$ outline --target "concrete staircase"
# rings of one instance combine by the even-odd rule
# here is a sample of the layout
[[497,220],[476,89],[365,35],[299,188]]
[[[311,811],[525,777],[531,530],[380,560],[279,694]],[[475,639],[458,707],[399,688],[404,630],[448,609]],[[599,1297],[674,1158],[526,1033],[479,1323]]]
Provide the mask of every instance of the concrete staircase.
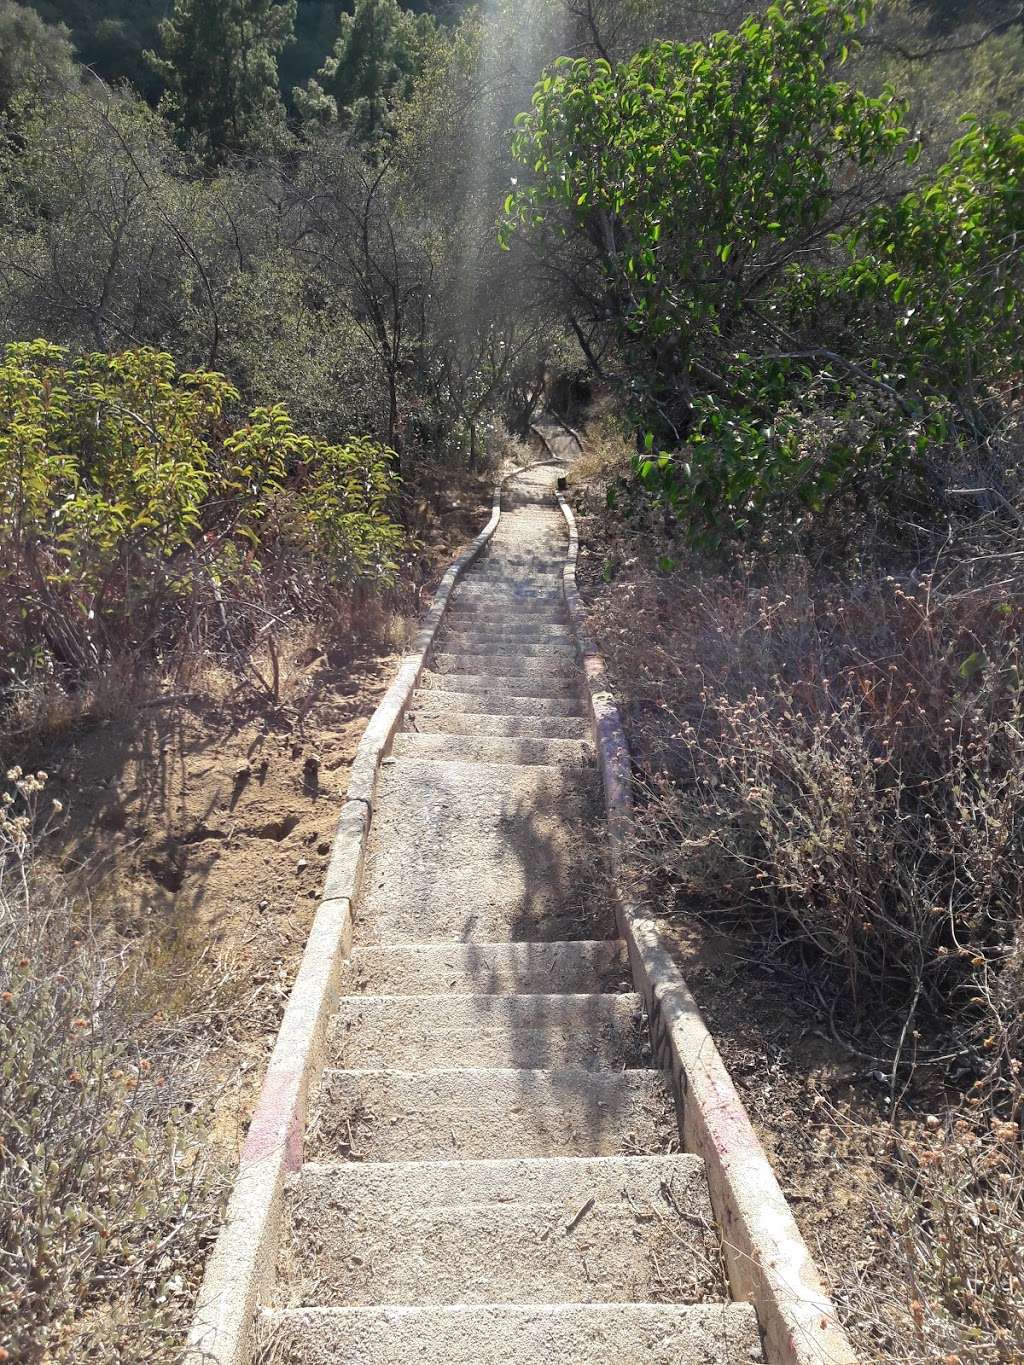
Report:
[[556,466],[526,471],[507,487],[501,521],[487,551],[456,589],[441,637],[390,757],[384,760],[346,990],[330,1028],[328,1061],[306,1139],[306,1162],[289,1184],[275,1303],[261,1312],[261,1360],[299,1365],[356,1362],[360,1365],[576,1365],[707,1365],[763,1359],[753,1308],[729,1301],[702,1161],[679,1152],[673,1100],[651,1057],[641,998],[634,994],[603,882],[600,792],[580,689],[582,680],[559,586],[567,533],[551,492]]

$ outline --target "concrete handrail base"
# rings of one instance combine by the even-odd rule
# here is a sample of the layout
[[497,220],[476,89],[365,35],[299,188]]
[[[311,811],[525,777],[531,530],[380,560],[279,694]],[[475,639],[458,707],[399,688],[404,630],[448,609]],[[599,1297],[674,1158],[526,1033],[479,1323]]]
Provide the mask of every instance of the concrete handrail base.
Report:
[[680,1110],[684,1150],[700,1155],[705,1161],[714,1212],[720,1228],[730,1287],[735,1298],[754,1303],[769,1365],[855,1365],[855,1355],[762,1146],[697,1005],[659,927],[621,893],[628,881],[621,875],[633,806],[631,759],[620,715],[609,686],[604,662],[589,632],[575,577],[579,546],[576,518],[563,494],[556,495],[570,533],[562,588],[587,680],[592,727],[607,807],[611,869],[617,891],[616,914],[621,935],[627,943],[634,982],[648,1007],[653,1043],[660,1063],[671,1075]]

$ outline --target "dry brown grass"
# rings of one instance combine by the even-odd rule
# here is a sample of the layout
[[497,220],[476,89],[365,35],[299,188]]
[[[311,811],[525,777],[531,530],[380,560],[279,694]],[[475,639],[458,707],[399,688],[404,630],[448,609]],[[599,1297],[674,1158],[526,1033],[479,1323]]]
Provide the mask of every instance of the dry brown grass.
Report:
[[623,708],[643,794],[635,832],[636,871],[653,903],[681,920],[695,916],[743,937],[748,952],[798,985],[834,1040],[863,1067],[873,1097],[883,1083],[892,1121],[877,1147],[871,1223],[856,1234],[872,1247],[872,1271],[839,1295],[866,1358],[891,1361],[1005,1362],[1024,1358],[1024,1165],[1019,1126],[1024,1109],[1024,614],[1024,494],[1004,479],[992,511],[928,537],[917,527],[915,549],[869,546],[838,570],[832,557],[755,557],[718,567],[692,559],[622,479],[629,452],[606,421],[582,472],[583,571],[592,617]]
[[189,1059],[181,1037],[154,1018],[143,967],[128,943],[99,942],[79,909],[69,904],[59,881],[37,869],[33,853],[61,812],[45,798],[45,774],[9,773],[0,822],[0,1057],[0,1240],[4,1271],[0,1287],[0,1347],[3,1361],[173,1359],[217,1212],[218,1179],[201,1156],[195,1128],[180,1106]]

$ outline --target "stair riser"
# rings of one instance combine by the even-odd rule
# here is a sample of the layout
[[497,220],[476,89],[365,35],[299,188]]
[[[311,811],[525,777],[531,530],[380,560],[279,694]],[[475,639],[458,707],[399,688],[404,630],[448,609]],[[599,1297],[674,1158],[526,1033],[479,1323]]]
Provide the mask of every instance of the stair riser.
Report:
[[366,994],[389,995],[528,994],[633,991],[625,944],[617,940],[511,943],[449,943],[434,945],[399,945],[388,948],[356,948],[342,974],[342,995]]
[[425,713],[415,712],[407,728],[419,734],[444,734],[462,736],[568,739],[590,740],[590,723],[583,717],[525,717],[464,713]]
[[596,761],[593,746],[586,741],[570,739],[538,739],[507,737],[464,737],[439,734],[405,733],[396,736],[392,752],[396,757],[429,758],[475,762],[507,763],[521,765],[560,765],[580,767],[590,766]]
[[514,1365],[700,1365],[751,1365],[764,1360],[754,1307],[750,1304],[668,1305],[668,1304],[515,1307],[510,1305],[432,1309],[311,1309],[264,1313],[259,1336],[270,1355],[259,1357],[268,1365],[335,1365],[344,1360],[366,1365]]
[[496,697],[508,696],[531,697],[569,698],[579,695],[580,683],[574,678],[550,678],[512,677],[498,674],[490,675],[478,673],[438,673],[431,670],[424,672],[420,680],[420,687],[425,690],[489,693]]
[[576,651],[575,638],[565,626],[554,625],[545,627],[500,625],[488,630],[481,630],[452,623],[439,642],[439,648],[447,648],[450,644],[487,649],[497,649],[507,652],[521,647],[537,646]]
[[570,663],[579,671],[579,663],[575,643],[568,639],[558,640],[513,639],[499,636],[489,639],[483,639],[471,633],[448,633],[438,644],[434,658],[453,656],[488,659],[495,658],[530,659],[542,664],[548,661],[555,663]]

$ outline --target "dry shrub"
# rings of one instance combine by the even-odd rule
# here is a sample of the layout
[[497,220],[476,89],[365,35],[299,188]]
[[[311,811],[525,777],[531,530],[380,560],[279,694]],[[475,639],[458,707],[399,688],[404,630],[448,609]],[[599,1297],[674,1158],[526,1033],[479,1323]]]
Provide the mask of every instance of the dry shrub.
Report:
[[39,811],[46,774],[24,775],[14,768],[0,818],[0,1168],[0,1242],[4,1264],[0,1290],[0,1344],[6,1361],[175,1359],[180,1331],[216,1212],[207,1172],[188,1150],[188,1133],[174,1103],[174,1058],[162,1055],[143,1014],[132,962],[125,952],[101,948],[78,919],[57,885],[33,866],[33,847],[47,833]]
[[894,576],[866,569],[845,581],[812,572],[806,561],[765,569],[652,571],[656,536],[603,541],[603,570],[612,554],[620,564],[611,592],[600,594],[593,614],[625,708],[633,749],[649,789],[636,835],[644,863],[688,910],[744,923],[806,968],[807,979],[851,1027],[873,1028],[876,1047],[912,1060],[921,1030],[941,1037],[941,1050],[957,1052],[956,1065],[1002,1090],[1008,1119],[1022,1108],[1020,960],[1024,901],[1024,684],[1020,640],[1024,611],[1024,579],[1004,527],[999,555],[947,550],[925,571]]
[[1024,1360],[1024,905],[1024,498],[1006,463],[990,506],[936,534],[912,527],[903,546],[869,545],[838,569],[833,556],[751,556],[727,568],[682,557],[661,514],[637,497],[608,456],[597,453],[587,476],[598,483],[579,495],[591,616],[621,701],[641,790],[634,844],[635,871],[650,900],[669,915],[701,916],[746,938],[751,958],[776,965],[826,1019],[836,1041],[870,1067],[868,1091],[884,1081],[891,1121],[865,1129],[857,1141],[874,1145],[877,1177],[869,1186],[871,1257],[840,1286],[842,1312],[867,1360],[969,1363]]
[[[870,1185],[868,1234],[873,1268],[886,1267],[889,1280],[881,1294],[875,1275],[844,1285],[844,1313],[866,1359],[951,1365],[1008,1365],[1024,1355],[1024,1158],[1017,1124],[969,1110],[947,1116],[929,1115],[926,1123],[870,1135],[875,1147],[874,1178]],[[833,1114],[849,1138],[850,1123]]]

